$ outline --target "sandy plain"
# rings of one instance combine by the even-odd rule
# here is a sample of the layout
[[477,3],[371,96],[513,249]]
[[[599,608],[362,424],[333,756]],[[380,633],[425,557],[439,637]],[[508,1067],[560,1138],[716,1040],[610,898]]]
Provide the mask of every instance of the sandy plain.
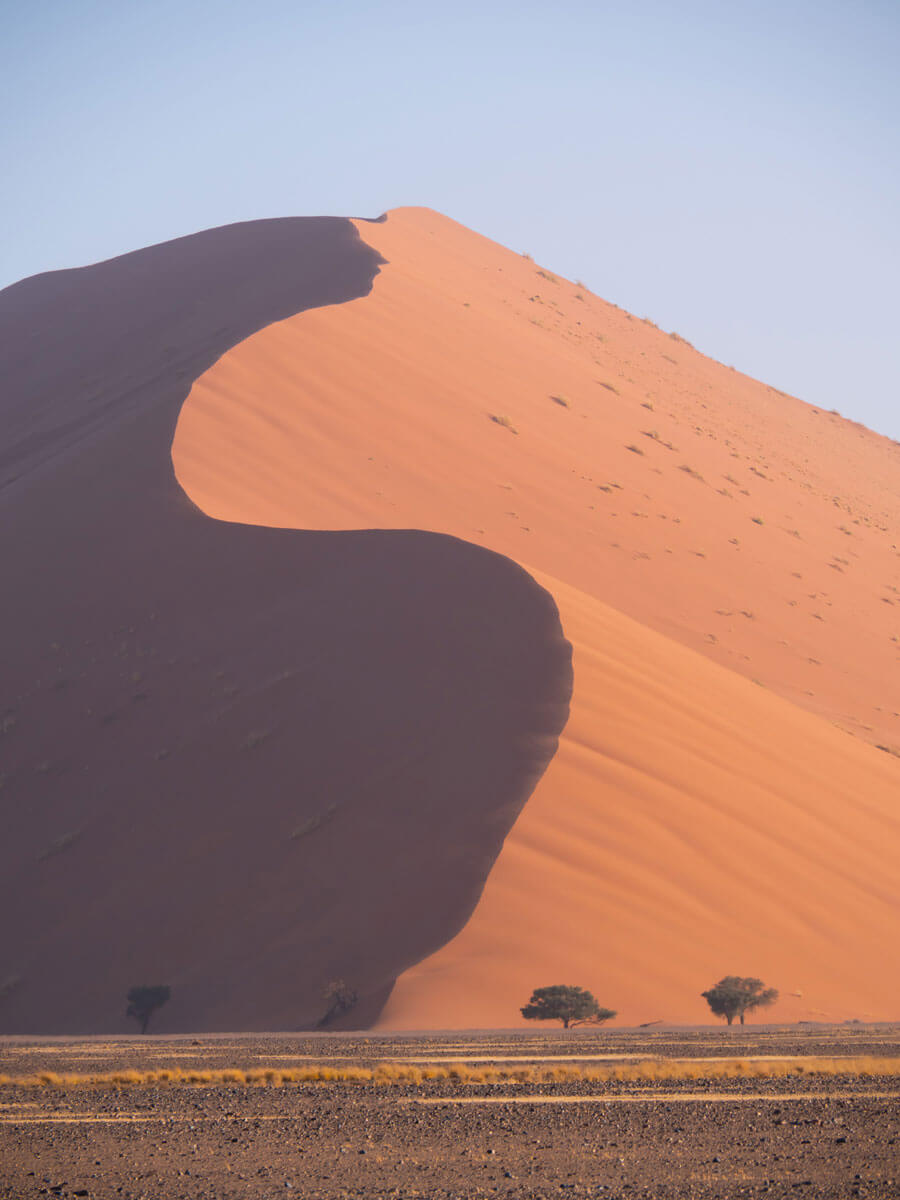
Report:
[[[234,1036],[168,1039],[7,1041],[2,1048],[6,1076],[91,1075],[170,1068],[186,1076],[224,1069],[271,1072],[269,1082],[0,1085],[0,1196],[7,1200],[38,1196],[139,1200],[144,1197],[407,1197],[541,1197],[561,1195],[729,1200],[736,1196],[840,1198],[859,1196],[888,1200],[898,1194],[900,1027],[755,1028],[740,1029],[584,1030],[377,1036]],[[280,1070],[374,1068],[378,1063],[402,1070],[457,1069],[462,1078],[348,1082],[277,1082]],[[570,1077],[544,1082],[478,1080],[484,1070],[508,1073],[555,1070]],[[591,1079],[590,1070],[631,1070],[652,1066],[647,1078]],[[894,1063],[890,1073],[861,1073],[858,1066],[869,1055]],[[816,1074],[817,1065],[846,1058],[847,1072]],[[743,1075],[715,1076],[742,1062]]]

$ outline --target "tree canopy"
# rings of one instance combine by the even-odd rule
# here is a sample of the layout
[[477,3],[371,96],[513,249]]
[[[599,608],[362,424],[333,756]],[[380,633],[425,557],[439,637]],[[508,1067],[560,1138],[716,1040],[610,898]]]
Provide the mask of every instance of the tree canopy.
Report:
[[318,1027],[322,1027],[350,1011],[358,1002],[358,992],[347,984],[343,979],[336,979],[329,982],[324,990],[323,997],[328,1006],[324,1014],[318,1023]]
[[146,1033],[150,1018],[154,1012],[169,1000],[171,993],[169,985],[140,985],[131,988],[127,995],[128,1007],[125,1015],[140,1022],[142,1034]]
[[759,1007],[771,1005],[778,999],[779,994],[776,988],[766,988],[762,980],[751,977],[726,976],[713,987],[701,994],[706,1000],[715,1015],[725,1017],[730,1026],[737,1015],[743,1025],[745,1013]]
[[572,1024],[588,1023],[599,1024],[616,1016],[616,1011],[600,1007],[592,993],[580,987],[561,985],[536,988],[532,994],[529,1003],[520,1010],[525,1019],[544,1020],[561,1020],[566,1029]]

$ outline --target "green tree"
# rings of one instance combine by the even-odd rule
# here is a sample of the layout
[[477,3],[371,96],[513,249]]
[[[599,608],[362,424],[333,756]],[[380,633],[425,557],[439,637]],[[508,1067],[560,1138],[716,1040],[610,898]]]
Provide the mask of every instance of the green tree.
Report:
[[561,1020],[566,1029],[571,1025],[584,1023],[599,1024],[616,1016],[616,1011],[601,1008],[592,993],[583,988],[563,985],[556,985],[534,989],[528,1004],[520,1010],[525,1019],[544,1020]]
[[169,1000],[171,993],[169,985],[140,985],[131,988],[127,995],[128,1007],[125,1015],[138,1021],[141,1025],[141,1034],[145,1034],[152,1014]]
[[776,988],[766,988],[762,980],[750,977],[727,976],[720,980],[715,986],[701,994],[706,1000],[713,1013],[718,1016],[724,1016],[730,1026],[737,1015],[743,1026],[745,1013],[757,1008],[770,1005],[777,1001],[779,994]]

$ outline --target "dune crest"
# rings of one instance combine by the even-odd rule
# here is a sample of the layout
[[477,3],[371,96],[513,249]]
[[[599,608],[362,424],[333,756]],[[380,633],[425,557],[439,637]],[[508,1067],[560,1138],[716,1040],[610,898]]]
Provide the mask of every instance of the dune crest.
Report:
[[472,918],[456,939],[403,975],[380,1021],[386,1026],[509,1025],[536,984],[567,981],[590,985],[627,1020],[707,1020],[699,992],[725,973],[760,974],[783,991],[773,1018],[894,1018],[900,971],[885,952],[897,934],[899,829],[895,809],[900,759],[864,743],[900,752],[894,664],[898,654],[898,447],[891,441],[725,368],[671,336],[429,210],[404,209],[360,233],[387,261],[370,296],[272,325],[228,354],[196,384],[179,420],[172,455],[179,480],[203,511],[226,520],[327,530],[421,528],[477,542],[523,564],[554,595],[575,654],[573,710],[557,756],[512,830]]

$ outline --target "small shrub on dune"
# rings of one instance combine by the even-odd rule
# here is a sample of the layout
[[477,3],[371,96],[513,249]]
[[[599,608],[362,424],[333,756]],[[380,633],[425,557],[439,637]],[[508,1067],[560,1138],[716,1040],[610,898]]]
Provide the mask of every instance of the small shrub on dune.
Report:
[[680,464],[679,469],[698,481],[705,482],[704,478],[700,472],[688,464]]
[[488,414],[491,421],[506,429],[512,433],[517,435],[518,431],[508,416],[495,414]]

